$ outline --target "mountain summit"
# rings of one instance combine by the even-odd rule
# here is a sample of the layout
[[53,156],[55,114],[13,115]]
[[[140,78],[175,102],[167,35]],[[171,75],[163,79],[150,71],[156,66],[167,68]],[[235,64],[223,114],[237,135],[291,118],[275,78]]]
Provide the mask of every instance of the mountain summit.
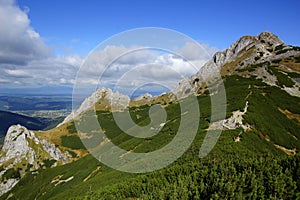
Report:
[[[172,91],[172,93],[179,98],[187,96],[193,93],[198,94],[203,91],[204,87],[207,87],[207,82],[212,81],[217,78],[216,74],[223,76],[238,74],[247,77],[252,75],[263,79],[263,81],[271,85],[280,84],[272,72],[268,68],[270,65],[279,66],[283,71],[300,73],[300,64],[298,59],[300,55],[300,48],[287,45],[283,42],[275,34],[268,32],[263,32],[257,36],[244,36],[235,42],[227,49],[221,52],[217,52],[203,67],[201,67],[197,74],[188,79],[183,79]],[[292,95],[299,96],[299,85],[298,83],[292,86],[287,84],[283,88]]]

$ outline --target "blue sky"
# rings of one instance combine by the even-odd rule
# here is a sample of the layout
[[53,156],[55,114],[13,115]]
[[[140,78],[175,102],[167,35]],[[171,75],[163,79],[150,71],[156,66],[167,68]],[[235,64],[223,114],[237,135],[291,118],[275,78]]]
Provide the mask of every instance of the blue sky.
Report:
[[[160,1],[139,1],[135,0],[119,1],[112,0],[106,1],[90,0],[86,1],[72,0],[51,0],[47,1],[21,0],[0,0],[0,80],[1,88],[13,88],[51,86],[63,86],[72,87],[76,79],[76,74],[88,53],[100,43],[114,35],[127,30],[143,27],[161,27],[175,30],[187,35],[202,44],[211,57],[215,51],[228,48],[231,44],[244,35],[257,35],[263,31],[270,31],[277,35],[288,44],[300,46],[299,1],[294,0],[286,1],[260,1],[256,0],[248,1]],[[169,55],[161,56],[157,54],[149,53],[149,62],[169,64],[183,73],[192,71],[185,69],[185,63]],[[120,46],[109,46],[100,55],[110,56],[130,50]],[[187,43],[180,51],[185,52],[188,57],[201,54],[201,52],[194,52],[193,45]],[[197,60],[197,67],[199,68],[210,57],[203,57]],[[136,56],[130,56],[134,59],[130,61],[138,64]],[[169,77],[166,69],[164,76]],[[162,80],[164,74],[159,74]],[[139,54],[140,58],[146,57]],[[153,55],[159,56],[154,59]],[[118,71],[120,66],[115,67]]]
[[181,32],[199,41],[221,49],[225,49],[233,42],[243,35],[256,35],[263,31],[267,30],[276,34],[286,43],[300,46],[300,29],[299,12],[300,2],[296,0],[278,1],[270,0],[234,1],[213,1],[209,0],[179,1],[159,1],[155,0],[149,1],[134,0],[120,1],[111,0],[107,1],[87,0],[89,1],[63,0],[40,1],[24,0],[18,0],[17,3],[21,8],[30,7],[29,16],[32,26],[42,37],[46,38],[48,44],[54,46],[59,54],[73,53],[86,54],[100,42],[114,34],[130,29],[147,26],[162,27],[173,29]]

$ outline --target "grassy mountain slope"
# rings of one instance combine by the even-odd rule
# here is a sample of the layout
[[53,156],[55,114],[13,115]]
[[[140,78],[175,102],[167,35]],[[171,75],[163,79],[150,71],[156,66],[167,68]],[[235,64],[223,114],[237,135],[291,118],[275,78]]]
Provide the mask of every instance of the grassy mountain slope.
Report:
[[[202,84],[198,73],[190,78],[191,85],[183,84],[177,87],[178,94],[187,91],[196,94],[201,113],[197,134],[193,142],[185,153],[175,162],[163,169],[145,174],[131,174],[118,171],[104,165],[91,156],[85,148],[80,139],[83,132],[78,133],[72,120],[67,123],[48,131],[35,132],[38,137],[47,139],[63,150],[67,150],[73,157],[73,162],[57,167],[40,169],[36,172],[28,172],[13,189],[4,195],[0,199],[178,199],[296,199],[300,198],[300,157],[299,153],[300,145],[300,92],[299,88],[300,68],[299,62],[300,48],[286,45],[275,36],[270,33],[263,33],[258,36],[246,36],[237,41],[227,50],[217,53],[211,61],[204,65],[204,69],[208,70],[215,66],[219,67],[225,85],[227,102],[226,119],[221,121],[211,121],[211,100],[208,85]],[[150,102],[131,103],[130,114],[134,122],[142,126],[150,124],[149,111],[151,103],[161,102],[167,113],[167,121],[158,134],[146,139],[133,137],[122,131],[114,120],[112,113],[99,108],[96,112],[97,118],[108,141],[130,152],[150,152],[166,146],[176,135],[182,116],[179,103],[175,101],[170,102],[170,95],[166,94]],[[216,145],[210,153],[202,159],[199,158],[199,150],[204,140],[210,123],[221,124],[223,129],[222,133]],[[97,147],[100,136],[95,127],[85,127],[88,133],[84,140]],[[94,114],[90,109],[78,117],[79,123],[89,120],[90,114]],[[238,123],[234,120],[233,126],[225,125],[235,117],[236,112],[242,120]],[[180,101],[190,104],[190,98],[186,98]]]
[[[166,168],[155,172],[142,175],[136,175],[120,172],[105,166],[89,155],[83,157],[71,163],[51,169],[41,169],[38,174],[27,174],[12,191],[1,198],[5,199],[9,195],[13,198],[32,199],[66,199],[70,198],[107,199],[139,198],[148,199],[168,198],[173,199],[187,199],[199,197],[204,198],[243,198],[251,196],[270,198],[296,198],[300,191],[299,171],[298,167],[300,163],[299,156],[289,156],[283,150],[276,147],[278,145],[287,149],[300,148],[300,143],[298,142],[300,126],[297,120],[289,118],[282,110],[288,110],[292,113],[299,113],[299,98],[290,96],[289,94],[277,87],[268,85],[253,77],[246,78],[237,75],[224,77],[228,104],[227,116],[230,116],[232,112],[243,108],[247,99],[249,103],[249,109],[244,118],[245,122],[251,125],[251,130],[242,133],[240,142],[234,142],[233,138],[240,134],[240,129],[223,131],[213,151],[203,159],[198,158],[199,149],[204,138],[210,117],[210,96],[199,96],[198,100],[201,112],[199,128],[196,138],[187,152],[178,160]],[[99,120],[103,125],[108,138],[115,144],[128,150],[139,152],[148,152],[166,145],[174,136],[180,117],[179,104],[174,103],[166,107],[169,121],[164,127],[159,134],[149,139],[138,139],[131,137],[119,130],[113,120],[111,113],[102,111],[97,112]],[[148,105],[140,108],[132,108],[131,115],[138,124],[149,124]],[[66,135],[61,135],[60,144],[75,151],[81,144],[73,145],[65,141],[64,137],[76,137],[74,126],[71,122],[65,128],[70,132]],[[69,181],[58,183],[58,180],[67,180],[72,177]]]

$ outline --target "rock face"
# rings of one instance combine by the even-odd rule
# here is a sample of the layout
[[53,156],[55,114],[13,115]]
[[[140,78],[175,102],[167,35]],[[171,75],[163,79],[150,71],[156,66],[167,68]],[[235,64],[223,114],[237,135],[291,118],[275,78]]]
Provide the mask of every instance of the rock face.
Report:
[[143,94],[131,100],[130,101],[130,102],[129,106],[132,107],[137,107],[143,105],[147,105],[145,104],[152,105],[150,104],[154,103],[155,97],[154,98],[151,94],[147,93],[145,94]]
[[[212,59],[207,62],[196,74],[189,78],[185,78],[178,83],[171,92],[173,95],[173,99],[180,99],[192,94],[199,94],[204,89],[212,86],[219,81],[221,76],[237,74],[239,70],[242,70],[252,65],[263,63],[267,63],[276,60],[291,57],[296,57],[300,55],[300,51],[290,46],[286,45],[275,35],[269,32],[264,32],[256,36],[244,36],[234,43],[227,49],[221,52],[217,52]],[[274,85],[277,81],[276,77],[264,70],[258,69],[262,72],[256,71],[249,73],[239,74],[247,76],[252,75],[265,79],[264,81],[269,84]],[[269,74],[260,74],[265,72]]]
[[69,153],[64,153],[53,144],[44,139],[37,137],[33,132],[28,130],[24,127],[20,125],[13,125],[8,129],[1,152],[0,157],[0,177],[1,175],[0,184],[0,195],[4,194],[11,189],[14,185],[18,183],[19,179],[27,173],[47,166],[47,162],[51,162],[52,167],[58,164],[63,164],[67,163],[69,159]]
[[56,127],[58,127],[65,123],[69,122],[70,121],[78,116],[85,111],[86,111],[94,106],[96,106],[97,109],[113,111],[119,111],[123,110],[128,107],[130,100],[130,98],[126,95],[120,94],[122,93],[116,92],[114,93],[111,89],[101,88],[96,91],[90,96],[85,99],[78,109],[74,111],[64,119],[65,120]]
[[132,100],[136,101],[149,100],[150,100],[154,97],[150,94],[148,93],[145,94],[143,94],[139,96]]
[[[89,109],[95,105],[97,109],[103,110],[118,111],[124,110],[126,107],[130,106],[134,107],[148,104],[149,105],[159,103],[164,105],[169,103],[186,97],[193,94],[198,95],[202,94],[209,90],[210,95],[213,95],[222,79],[222,76],[237,74],[246,77],[253,76],[262,79],[266,84],[279,86],[277,77],[273,74],[269,68],[272,62],[281,59],[300,56],[300,49],[295,48],[287,45],[275,35],[269,32],[263,32],[257,36],[244,36],[235,42],[227,49],[221,52],[216,52],[212,59],[202,66],[196,74],[190,77],[182,79],[169,93],[154,97],[149,94],[142,95],[132,100],[130,100],[128,96],[117,93],[119,92],[114,93],[109,89],[102,88],[98,90],[89,97],[85,99],[80,108],[70,114],[59,126],[71,120],[76,117],[81,113]],[[290,87],[283,86],[282,89],[295,96],[300,96],[300,83],[296,81],[294,86]],[[255,70],[251,71],[246,69],[254,65],[260,65]],[[285,67],[288,72],[295,70],[281,64],[279,67]],[[300,73],[300,66],[294,67],[299,70],[298,73]]]
[[14,158],[15,158],[12,164],[13,165],[20,162],[24,158],[28,160],[28,163],[33,164],[34,160],[35,153],[33,149],[29,146],[27,138],[31,140],[33,140],[34,143],[38,144],[39,142],[33,133],[27,130],[26,128],[19,125],[15,125],[17,126],[12,126],[8,129],[7,134],[5,138],[3,147],[2,148],[2,152],[5,152],[5,156],[0,158],[0,163],[3,163]]
[[[229,48],[221,52],[217,52],[210,61],[203,66],[195,76],[200,78],[201,77],[208,78],[214,76],[214,73],[221,72],[221,68],[227,63],[235,61],[239,58],[241,58],[238,64],[242,64],[242,66],[238,65],[238,66],[230,66],[233,67],[238,67],[242,68],[248,65],[258,61],[254,59],[258,56],[256,52],[261,52],[265,58],[273,54],[267,50],[273,48],[279,45],[284,44],[278,37],[273,34],[269,32],[264,32],[257,36],[245,36],[241,37],[238,41],[234,42]],[[245,56],[246,51],[249,53]]]
[[248,131],[252,129],[251,128],[249,124],[243,124],[243,114],[244,116],[247,112],[248,108],[248,101],[246,101],[246,103],[245,107],[243,111],[238,110],[233,112],[231,116],[229,118],[222,120],[214,122],[210,125],[209,129],[212,130],[220,129],[223,130],[232,130],[238,128],[240,128],[244,130],[244,131]]

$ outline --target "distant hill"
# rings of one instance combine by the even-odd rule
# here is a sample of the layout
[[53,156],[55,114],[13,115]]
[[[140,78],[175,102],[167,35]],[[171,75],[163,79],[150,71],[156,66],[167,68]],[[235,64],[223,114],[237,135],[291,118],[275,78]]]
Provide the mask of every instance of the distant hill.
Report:
[[53,95],[19,95],[9,94],[5,95],[5,94],[0,96],[0,110],[10,111],[41,110],[55,110],[70,109],[72,104],[71,100],[71,96],[63,95],[57,95],[59,96]]
[[16,124],[20,124],[27,127],[31,130],[41,130],[48,126],[48,122],[47,124],[43,119],[26,116],[14,113],[5,111],[0,111],[0,136],[4,136],[10,126]]
[[17,95],[24,94],[43,94],[54,95],[52,94],[61,95],[59,94],[67,95],[71,95],[73,90],[71,87],[59,86],[41,86],[43,87],[29,88],[0,88],[0,93],[3,94],[19,94]]

